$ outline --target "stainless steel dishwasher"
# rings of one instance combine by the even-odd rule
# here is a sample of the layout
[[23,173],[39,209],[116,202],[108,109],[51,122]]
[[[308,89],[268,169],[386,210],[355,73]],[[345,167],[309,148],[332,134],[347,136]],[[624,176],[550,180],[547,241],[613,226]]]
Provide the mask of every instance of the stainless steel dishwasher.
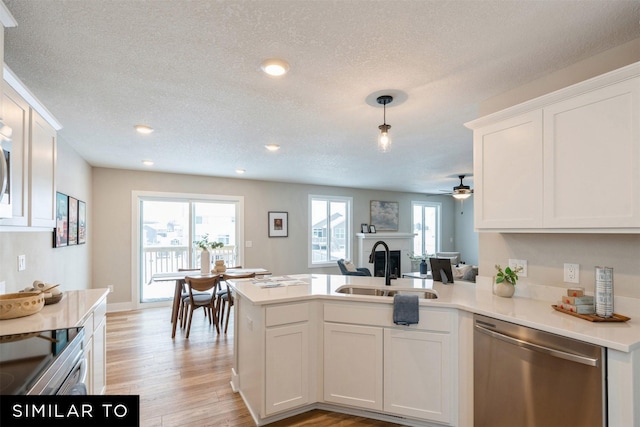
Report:
[[606,398],[606,349],[601,347],[557,335],[479,315],[474,315],[474,427],[562,427],[573,426],[586,427],[607,425]]

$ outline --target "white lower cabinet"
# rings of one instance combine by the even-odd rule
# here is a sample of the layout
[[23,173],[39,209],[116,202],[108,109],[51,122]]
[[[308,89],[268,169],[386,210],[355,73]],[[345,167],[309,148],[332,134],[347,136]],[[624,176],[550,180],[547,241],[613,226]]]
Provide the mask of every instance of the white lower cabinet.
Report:
[[451,340],[449,334],[410,330],[384,329],[384,412],[447,423],[451,421],[452,377]]
[[266,414],[270,415],[281,411],[295,408],[310,403],[309,382],[309,327],[308,322],[271,328],[266,329],[266,365],[265,380]]
[[89,315],[83,324],[85,334],[84,349],[87,370],[85,382],[89,395],[96,395],[104,394],[106,391],[106,299]]
[[386,414],[408,417],[418,420],[448,424],[456,424],[455,408],[456,403],[457,359],[455,330],[456,312],[446,309],[420,307],[420,323],[409,327],[393,325],[391,305],[342,304],[325,303],[324,312],[324,401],[370,410],[380,411]]
[[324,328],[324,401],[355,406],[361,408],[379,410],[383,410],[383,383],[382,379],[383,365],[383,328],[343,324],[325,323]]

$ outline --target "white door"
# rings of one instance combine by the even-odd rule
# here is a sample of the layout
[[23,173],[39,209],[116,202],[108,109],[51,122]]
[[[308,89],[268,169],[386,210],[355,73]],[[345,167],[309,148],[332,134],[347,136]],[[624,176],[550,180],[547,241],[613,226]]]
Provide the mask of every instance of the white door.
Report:
[[382,410],[383,385],[382,380],[383,358],[383,328],[329,323],[325,323],[324,328],[324,401],[343,404],[367,409]]
[[309,387],[309,327],[308,322],[291,325],[266,329],[266,414],[268,415],[308,404],[310,400]]
[[391,413],[445,423],[450,422],[453,385],[453,380],[451,372],[450,341],[450,334],[405,330],[385,329],[384,342],[384,411]]

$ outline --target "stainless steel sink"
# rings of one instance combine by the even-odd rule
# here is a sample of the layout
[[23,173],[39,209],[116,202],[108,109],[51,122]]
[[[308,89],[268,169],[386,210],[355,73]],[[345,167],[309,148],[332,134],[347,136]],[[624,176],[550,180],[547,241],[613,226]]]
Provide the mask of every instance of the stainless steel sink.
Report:
[[437,299],[438,297],[436,290],[426,289],[399,289],[372,287],[362,287],[345,285],[337,289],[336,292],[346,294],[376,296],[385,296],[392,297],[397,294],[417,294],[419,298],[428,299]]

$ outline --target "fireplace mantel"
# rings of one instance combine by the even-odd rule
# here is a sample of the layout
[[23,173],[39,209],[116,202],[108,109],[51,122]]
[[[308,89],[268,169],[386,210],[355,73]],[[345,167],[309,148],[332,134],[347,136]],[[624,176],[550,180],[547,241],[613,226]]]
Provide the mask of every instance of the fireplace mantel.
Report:
[[[411,271],[411,264],[408,259],[407,254],[413,250],[413,239],[417,234],[411,233],[389,232],[379,232],[375,233],[355,233],[358,240],[358,267],[366,267],[373,271],[373,264],[368,263],[368,257],[374,245],[377,241],[384,241],[391,250],[400,250],[402,258],[401,267],[403,273]],[[378,249],[383,249],[379,247]]]

